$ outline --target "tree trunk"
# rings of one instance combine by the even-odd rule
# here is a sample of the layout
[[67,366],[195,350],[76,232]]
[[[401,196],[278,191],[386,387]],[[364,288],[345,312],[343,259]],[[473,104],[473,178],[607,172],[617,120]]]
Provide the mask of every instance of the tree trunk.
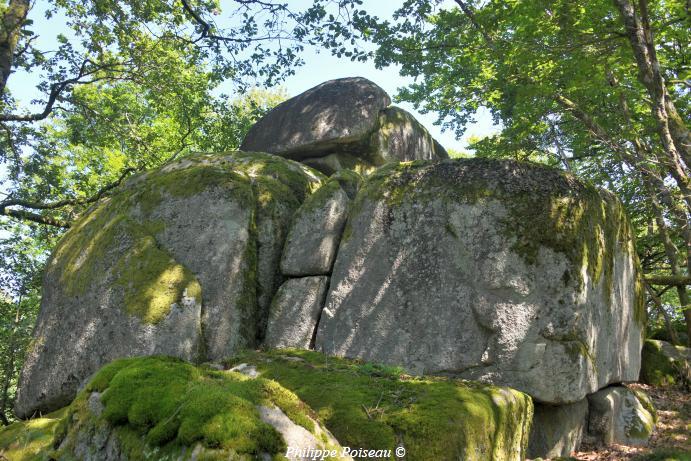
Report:
[[649,21],[648,14],[647,0],[639,0],[639,15],[630,0],[614,0],[621,14],[637,65],[639,81],[644,85],[651,99],[651,109],[657,125],[657,129],[665,150],[673,163],[678,166],[681,158],[686,165],[691,165],[691,146],[689,142],[691,134],[679,115],[674,103],[667,91],[655,50],[653,36]]
[[0,94],[4,91],[7,81],[12,70],[16,48],[20,35],[21,27],[25,20],[30,8],[30,0],[10,0],[9,4],[4,14],[1,19],[0,26]]

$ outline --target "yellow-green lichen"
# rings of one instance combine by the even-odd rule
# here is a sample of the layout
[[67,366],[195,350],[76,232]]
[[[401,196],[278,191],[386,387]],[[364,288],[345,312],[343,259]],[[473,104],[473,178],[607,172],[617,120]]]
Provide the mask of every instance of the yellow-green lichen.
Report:
[[174,303],[181,303],[184,295],[200,305],[202,296],[201,287],[193,274],[183,266],[175,261],[166,251],[158,247],[154,237],[141,225],[115,210],[103,206],[90,214],[71,231],[61,243],[53,257],[64,289],[69,295],[77,296],[89,289],[96,289],[96,279],[103,283],[110,283],[110,288],[121,292],[125,311],[147,323],[156,324],[166,317]]
[[202,304],[202,289],[196,277],[186,268],[177,262],[166,252],[157,247],[156,240],[152,236],[141,233],[139,236],[135,226],[131,225],[129,229],[129,235],[138,237],[116,264],[114,270],[118,275],[114,285],[123,289],[125,310],[131,315],[136,316],[146,323],[155,324],[167,317],[173,303],[179,303],[185,298],[193,299],[196,304]]

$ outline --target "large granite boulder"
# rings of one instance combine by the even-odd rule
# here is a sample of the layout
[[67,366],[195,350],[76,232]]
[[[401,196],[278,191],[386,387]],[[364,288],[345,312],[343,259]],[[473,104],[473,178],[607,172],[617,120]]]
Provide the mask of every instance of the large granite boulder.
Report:
[[646,445],[653,431],[656,421],[656,413],[648,396],[641,391],[634,391],[622,386],[608,387],[588,396],[589,405],[588,428],[590,442],[599,445],[605,445],[618,444],[632,446]]
[[373,133],[371,143],[372,147],[371,162],[378,166],[390,162],[396,162],[418,160],[432,160],[449,158],[445,149],[435,141],[429,132],[408,112],[400,108],[391,106],[381,111],[378,130]]
[[278,105],[255,124],[249,131],[241,146],[241,150],[269,152],[289,158],[299,160],[329,175],[344,168],[365,173],[385,163],[415,160],[432,160],[448,158],[446,151],[412,115],[398,107],[390,107],[390,97],[383,89],[367,79],[355,77],[327,81]]
[[325,82],[280,104],[261,119],[250,129],[241,146],[241,150],[268,152],[297,159],[320,156],[327,151],[335,151],[352,150],[361,144],[377,126],[380,111],[390,105],[391,101],[389,95],[377,85],[363,77],[337,79]]
[[42,304],[32,344],[20,378],[20,388],[15,410],[18,416],[26,417],[37,411],[46,412],[69,403],[81,384],[99,367],[115,358],[138,355],[165,354],[189,360],[218,360],[244,348],[256,346],[273,295],[281,281],[278,268],[282,246],[292,215],[304,200],[324,179],[317,172],[297,163],[267,154],[236,153],[221,155],[203,155],[181,160],[134,178],[80,219],[59,243],[48,263],[44,279]]
[[364,182],[356,198],[340,244],[325,305],[316,335],[316,348],[325,353],[405,366],[409,371],[420,374],[446,374],[511,386],[527,393],[540,402],[559,404],[576,402],[610,383],[637,380],[645,310],[639,284],[637,263],[630,228],[621,204],[611,193],[594,188],[556,170],[534,164],[476,159],[433,162],[417,162],[383,167]]
[[330,273],[347,217],[350,199],[335,178],[330,180],[309,198],[305,202],[298,210],[293,219],[285,244],[281,261],[281,270],[284,275],[295,276],[323,275]]

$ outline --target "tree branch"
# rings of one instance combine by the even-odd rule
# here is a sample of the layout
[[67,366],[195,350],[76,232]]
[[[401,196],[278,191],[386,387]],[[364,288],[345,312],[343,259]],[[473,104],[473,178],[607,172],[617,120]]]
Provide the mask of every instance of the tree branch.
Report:
[[86,80],[82,79],[93,75],[100,71],[113,69],[124,65],[121,63],[101,65],[96,65],[94,68],[88,69],[88,64],[94,64],[91,60],[85,59],[82,63],[79,71],[77,75],[69,79],[52,84],[49,96],[45,106],[42,112],[27,115],[7,114],[0,114],[0,121],[5,122],[33,122],[42,120],[48,117],[52,112],[55,104],[62,92],[71,85],[78,84],[87,84],[110,79],[117,80],[117,77],[98,77]]
[[[236,38],[219,35],[212,32],[213,28],[211,24],[202,18],[200,14],[195,11],[190,5],[187,0],[180,0],[183,8],[201,28],[200,36],[191,43],[196,43],[204,39],[209,39],[226,42],[243,43],[249,43],[262,40],[267,40],[275,37],[242,38]],[[244,5],[255,3],[259,4],[265,7],[271,8],[273,13],[278,6],[256,0],[243,1],[241,0],[235,0],[235,1]]]
[[68,199],[46,203],[35,202],[18,199],[10,199],[0,202],[0,215],[9,216],[18,219],[64,228],[70,228],[70,223],[66,221],[46,216],[25,210],[19,210],[8,208],[13,206],[17,206],[34,210],[53,210],[68,206],[77,206],[90,204],[99,200],[110,191],[117,187],[129,174],[137,171],[133,168],[126,168],[117,180],[108,184],[86,199]]
[[7,216],[21,220],[34,222],[40,224],[48,225],[61,228],[69,228],[71,223],[58,219],[23,210],[7,209],[9,208],[0,207],[1,215]]
[[459,5],[460,8],[464,14],[469,19],[472,24],[482,35],[487,44],[493,47],[494,46],[494,42],[493,38],[489,35],[482,25],[478,22],[474,13],[472,9],[464,1],[460,0],[455,0],[455,3]]
[[676,286],[684,286],[691,285],[691,276],[683,275],[645,275],[644,279],[647,283],[655,285]]

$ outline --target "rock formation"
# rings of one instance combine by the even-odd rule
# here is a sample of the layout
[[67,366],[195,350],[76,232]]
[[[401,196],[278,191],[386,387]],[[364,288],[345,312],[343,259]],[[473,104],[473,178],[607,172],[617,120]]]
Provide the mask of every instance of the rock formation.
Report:
[[528,458],[536,458],[540,457],[551,458],[568,457],[573,451],[577,450],[587,432],[588,424],[588,400],[584,399],[572,404],[560,405],[536,404],[534,409],[533,428],[529,442],[528,453]]
[[[271,153],[243,152],[191,156],[133,178],[83,216],[59,243],[48,265],[35,340],[21,376],[16,412],[22,418],[66,406],[98,368],[119,357],[164,354],[195,362],[222,361],[247,348],[313,348],[326,354],[403,367],[407,373],[470,379],[514,388],[531,396],[537,405],[530,450],[536,456],[569,454],[581,442],[588,414],[621,414],[622,405],[605,410],[598,395],[604,387],[638,379],[645,313],[631,231],[620,202],[610,193],[585,184],[568,174],[536,164],[482,159],[448,160],[442,148],[410,114],[392,106],[384,90],[363,79],[343,79],[327,82],[278,106],[250,130],[242,148]],[[520,459],[528,437],[516,442],[523,448],[505,457]],[[623,438],[600,435],[605,444]],[[527,433],[523,416],[515,422]],[[601,424],[603,434],[615,429]]]
[[611,383],[636,380],[639,367],[644,310],[637,292],[636,257],[624,211],[616,198],[553,169],[512,161],[466,160],[390,165],[369,176],[355,199],[338,252],[325,305],[316,336],[316,348],[330,354],[401,365],[415,373],[451,375],[508,385],[528,393],[538,401],[555,404],[575,402]]
[[118,192],[89,211],[63,238],[50,259],[44,280],[42,306],[32,347],[21,375],[21,386],[15,410],[20,417],[56,409],[70,402],[81,384],[101,366],[116,358],[137,355],[166,354],[194,361],[205,359],[217,360],[257,344],[257,336],[265,325],[269,304],[280,282],[279,261],[288,226],[295,210],[323,178],[315,171],[294,162],[266,154],[239,154],[197,157],[178,161],[130,180]]
[[344,169],[367,171],[390,161],[430,160],[448,158],[445,150],[412,115],[402,109],[390,105],[391,99],[385,91],[370,81],[363,78],[343,78],[326,82],[280,104],[254,125],[250,130],[241,146],[241,150],[267,152],[300,161],[327,174]]
[[633,446],[645,445],[651,436],[656,420],[656,413],[649,398],[641,393],[636,393],[623,386],[611,386],[588,396],[589,410],[588,420],[589,436],[599,445],[619,444]]

